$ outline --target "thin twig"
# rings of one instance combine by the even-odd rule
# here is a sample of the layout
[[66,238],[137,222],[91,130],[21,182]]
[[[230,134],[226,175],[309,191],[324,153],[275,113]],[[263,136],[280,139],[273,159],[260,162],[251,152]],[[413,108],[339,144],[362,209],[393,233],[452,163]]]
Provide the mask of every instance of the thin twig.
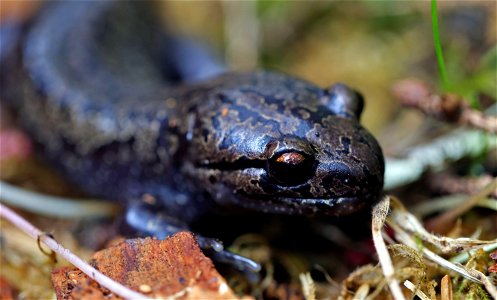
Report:
[[[497,240],[489,241],[484,241],[466,238],[455,238],[442,237],[431,234],[426,231],[419,220],[418,221],[414,215],[410,214],[400,202],[397,198],[387,196],[384,200],[377,204],[373,209],[373,240],[385,275],[393,273],[390,257],[387,258],[386,264],[382,259],[387,248],[381,250],[383,240],[378,240],[376,234],[379,225],[383,226],[383,223],[378,221],[384,220],[390,206],[389,202],[391,199],[391,207],[392,209],[390,217],[386,220],[388,224],[394,231],[396,240],[405,245],[411,248],[416,249],[422,253],[424,257],[442,267],[452,271],[473,282],[484,285],[490,295],[496,299],[497,293],[489,278],[479,271],[447,260],[424,246],[421,242],[427,242],[435,246],[443,252],[458,250],[461,251],[475,249],[481,249],[488,245],[492,249]],[[385,267],[390,270],[385,271]]]
[[489,252],[494,250],[497,249],[497,242],[495,242],[495,243],[483,246],[482,248],[478,249],[474,249],[467,252],[465,252],[458,254],[458,255],[451,258],[450,261],[454,263],[459,263],[461,264],[466,262],[470,257],[471,256],[475,255],[480,249],[484,251],[485,252]]
[[417,296],[421,299],[424,300],[430,300],[430,298],[424,293],[415,286],[411,281],[407,280],[404,281],[404,286],[410,290]]
[[370,291],[370,285],[367,283],[362,283],[364,284],[360,285],[354,293],[354,298],[352,299],[361,300],[366,300]]
[[487,116],[482,113],[482,112],[470,109],[465,109],[462,114],[460,118],[460,123],[466,124],[472,126],[472,127],[481,129],[491,133],[497,134],[497,117]]
[[307,273],[303,273],[299,274],[299,279],[301,283],[302,287],[303,293],[305,300],[316,300],[316,288],[313,280],[309,272],[305,272]]
[[400,102],[406,106],[415,108],[427,115],[435,118],[439,120],[464,125],[483,130],[489,133],[497,134],[497,117],[490,115],[486,115],[482,112],[471,108],[466,100],[460,96],[452,94],[436,94],[433,90],[427,83],[416,79],[405,79],[395,84],[392,89],[394,95]]
[[72,199],[48,195],[26,190],[9,184],[0,180],[0,197],[1,201],[10,205],[38,214],[49,216],[55,216],[61,218],[89,218],[106,217],[114,215],[119,211],[118,205],[103,200],[89,199]]
[[451,300],[453,299],[452,292],[452,284],[451,279],[449,275],[446,275],[442,278],[441,283],[441,300]]
[[477,156],[485,151],[489,151],[497,147],[497,137],[493,134],[486,134],[477,130],[465,130],[459,129],[437,138],[429,143],[423,145],[419,145],[408,150],[403,158],[393,158],[389,157],[386,159],[385,180],[385,189],[392,189],[418,180],[427,169],[439,170],[451,162],[457,161],[464,157],[473,156]]
[[382,237],[382,229],[388,213],[389,209],[390,202],[390,198],[391,197],[387,196],[378,203],[373,207],[372,234],[375,248],[378,255],[379,261],[381,266],[388,285],[394,299],[405,299],[400,286],[399,281],[395,277],[395,273],[391,258],[389,254],[386,246],[384,241]]
[[[468,272],[468,268],[463,267],[462,265],[454,264],[447,260],[430,250],[426,248],[423,248],[422,251],[424,256],[432,261],[445,268],[453,271],[459,274],[467,279],[472,281],[476,283],[482,284],[482,281]],[[406,240],[404,237],[403,241],[405,242]],[[411,246],[415,246],[414,242]]]
[[428,232],[417,218],[406,210],[399,200],[394,197],[391,197],[392,202],[392,214],[388,221],[390,226],[395,227],[396,233],[397,231],[405,232],[408,237],[415,236],[422,240],[431,244],[444,253],[447,253],[457,251],[463,251],[482,248],[487,245],[497,242],[496,240],[490,241],[486,241],[467,238],[453,238],[435,235]]
[[467,269],[467,272],[480,280],[487,290],[487,291],[493,299],[497,299],[497,289],[490,279],[481,272],[477,270],[473,269]]
[[14,225],[36,240],[38,237],[44,244],[78,268],[88,276],[97,282],[103,287],[124,298],[129,299],[150,299],[146,296],[136,292],[124,286],[103,274],[94,268],[47,235],[44,235],[39,229],[35,227],[26,220],[4,205],[0,203],[0,216],[10,221]]
[[[482,282],[475,277],[469,274],[466,269],[461,266],[452,263],[446,260],[440,256],[426,248],[422,248],[421,251],[425,257],[439,265],[445,268],[453,271],[459,274],[467,279],[476,283],[482,284]],[[395,235],[398,241],[414,249],[418,249],[419,248],[412,236],[405,231],[403,231],[401,227],[396,224],[388,223],[395,231]]]
[[[484,285],[491,296],[497,300],[497,292],[495,286],[493,286],[489,278],[479,271],[449,261],[440,256],[426,247],[419,247],[419,240],[426,241],[432,243],[436,240],[445,241],[438,244],[439,249],[461,248],[462,249],[472,243],[480,248],[484,248],[484,244],[490,245],[497,242],[497,240],[491,241],[481,241],[464,238],[452,239],[445,237],[430,237],[426,235],[426,230],[422,229],[421,223],[415,219],[415,217],[407,212],[400,202],[392,197],[392,217],[388,220],[388,224],[394,229],[396,239],[400,242],[406,245],[422,252],[425,257],[442,267],[450,270],[473,282]],[[454,245],[449,245],[453,243],[459,243],[460,246]],[[444,247],[440,247],[444,244],[448,245]]]

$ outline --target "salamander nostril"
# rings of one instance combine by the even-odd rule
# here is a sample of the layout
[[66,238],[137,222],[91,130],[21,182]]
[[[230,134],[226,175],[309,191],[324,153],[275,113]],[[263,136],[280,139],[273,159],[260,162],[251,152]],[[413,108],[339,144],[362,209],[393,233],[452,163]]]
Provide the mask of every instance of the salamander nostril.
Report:
[[334,162],[334,163],[322,166],[322,172],[327,174],[322,176],[321,185],[327,192],[330,196],[335,197],[353,197],[360,196],[363,184],[367,186],[367,182],[362,182],[361,176],[349,168],[346,164],[338,162]]

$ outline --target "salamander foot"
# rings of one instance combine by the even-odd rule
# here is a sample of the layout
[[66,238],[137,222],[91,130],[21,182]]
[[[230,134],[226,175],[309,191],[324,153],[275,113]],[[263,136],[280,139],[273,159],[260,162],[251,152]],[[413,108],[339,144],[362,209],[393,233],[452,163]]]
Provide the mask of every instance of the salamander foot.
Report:
[[[154,236],[160,239],[164,239],[171,235],[181,231],[189,231],[188,226],[183,222],[173,217],[169,216],[157,211],[152,206],[140,203],[132,206],[127,210],[126,217],[126,221],[130,226],[141,234]],[[194,233],[201,249],[213,260],[218,263],[226,264],[243,273],[251,280],[257,277],[256,273],[261,270],[260,264],[250,259],[226,250],[221,242],[213,238],[208,238],[198,234]]]
[[196,236],[198,241],[199,245],[206,253],[210,257],[217,262],[227,264],[244,273],[249,272],[259,272],[261,268],[260,264],[250,259],[240,255],[234,253],[224,249],[222,243],[212,238],[206,238],[197,234]]

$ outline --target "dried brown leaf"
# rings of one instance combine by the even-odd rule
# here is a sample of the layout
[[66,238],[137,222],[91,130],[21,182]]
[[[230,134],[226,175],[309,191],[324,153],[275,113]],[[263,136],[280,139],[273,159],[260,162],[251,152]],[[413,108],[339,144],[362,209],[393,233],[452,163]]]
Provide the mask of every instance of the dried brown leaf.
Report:
[[5,300],[11,300],[16,299],[14,289],[10,284],[4,277],[0,276],[0,299]]
[[[181,299],[196,299],[200,298],[233,299],[237,298],[227,285],[225,280],[219,275],[210,259],[204,256],[191,233],[181,232],[165,240],[159,240],[150,238],[126,240],[111,247],[95,253],[91,262],[99,271],[126,286],[153,298],[164,298],[169,297]],[[91,280],[74,267],[54,270],[52,277],[58,299],[120,299]]]
[[451,300],[453,299],[452,290],[452,284],[451,279],[449,275],[446,275],[442,278],[441,283],[441,300]]

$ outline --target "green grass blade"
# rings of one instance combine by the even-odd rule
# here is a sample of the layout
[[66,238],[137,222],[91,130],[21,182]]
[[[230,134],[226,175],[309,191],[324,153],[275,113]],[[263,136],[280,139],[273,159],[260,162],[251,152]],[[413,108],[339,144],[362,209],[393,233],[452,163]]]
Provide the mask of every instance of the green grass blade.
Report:
[[435,50],[440,74],[442,82],[442,87],[445,92],[449,89],[449,85],[447,73],[444,60],[442,49],[439,33],[438,19],[437,12],[437,0],[432,0],[431,3],[432,27],[433,31],[433,35]]

